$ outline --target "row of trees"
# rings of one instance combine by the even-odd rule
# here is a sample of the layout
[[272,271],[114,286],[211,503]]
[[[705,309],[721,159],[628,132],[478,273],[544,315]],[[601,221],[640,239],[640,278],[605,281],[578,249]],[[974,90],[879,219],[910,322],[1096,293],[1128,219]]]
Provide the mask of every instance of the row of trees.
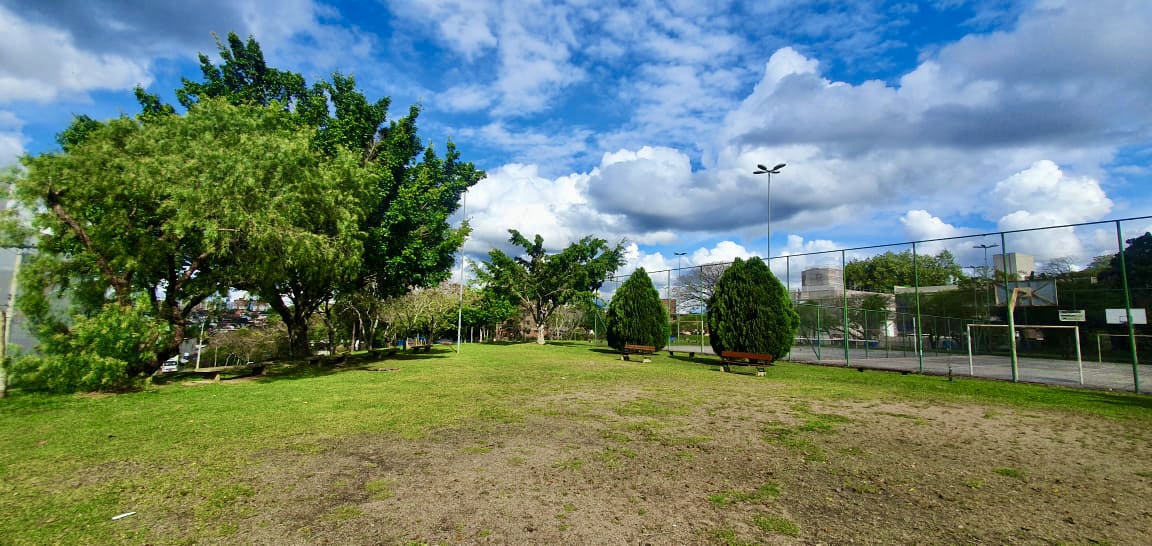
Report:
[[[433,286],[445,279],[468,229],[448,226],[464,191],[485,176],[447,143],[443,157],[417,136],[418,107],[411,107],[402,118],[388,118],[389,99],[370,101],[356,88],[352,77],[338,74],[309,86],[301,75],[268,67],[257,42],[229,34],[227,44],[219,43],[221,65],[201,54],[202,82],[186,80],[175,93],[184,112],[137,88],[141,114],[102,122],[80,115],[58,138],[62,150],[22,159],[24,170],[7,171],[6,180],[26,217],[10,210],[4,222],[6,244],[37,248],[21,271],[22,294],[17,302],[41,342],[43,359],[64,359],[89,320],[115,321],[143,315],[152,321],[130,344],[146,357],[123,360],[125,377],[149,374],[186,339],[191,310],[211,295],[239,289],[259,295],[283,319],[294,355],[308,353],[310,318],[331,302],[358,294],[380,299],[402,295],[414,287]],[[59,310],[59,295],[65,295],[71,309]]]

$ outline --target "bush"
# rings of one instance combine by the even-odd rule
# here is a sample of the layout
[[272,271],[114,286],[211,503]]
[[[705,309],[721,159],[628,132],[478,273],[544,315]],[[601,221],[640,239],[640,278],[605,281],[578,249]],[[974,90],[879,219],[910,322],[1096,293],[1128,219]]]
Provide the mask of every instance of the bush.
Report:
[[87,353],[74,355],[23,356],[15,361],[12,371],[12,385],[26,391],[57,393],[68,393],[86,391],[117,391],[128,390],[137,386],[141,378],[130,376],[127,372],[127,363],[122,360]]
[[54,334],[37,348],[43,355],[21,357],[14,362],[11,377],[11,384],[24,390],[60,393],[83,391],[111,391],[128,389],[136,385],[150,371],[154,357],[167,341],[170,334],[168,325],[150,316],[142,305],[127,305],[107,304],[96,315],[89,317],[75,317],[71,332]]
[[669,332],[668,312],[661,302],[659,295],[646,271],[640,267],[618,289],[610,302],[606,315],[606,334],[608,346],[621,351],[626,344],[652,345],[658,350],[666,346]]
[[718,354],[723,351],[734,351],[770,354],[779,358],[790,351],[799,323],[799,317],[792,304],[785,288],[760,258],[754,257],[746,261],[737,258],[719,280],[712,296],[708,301],[707,320],[712,348]]

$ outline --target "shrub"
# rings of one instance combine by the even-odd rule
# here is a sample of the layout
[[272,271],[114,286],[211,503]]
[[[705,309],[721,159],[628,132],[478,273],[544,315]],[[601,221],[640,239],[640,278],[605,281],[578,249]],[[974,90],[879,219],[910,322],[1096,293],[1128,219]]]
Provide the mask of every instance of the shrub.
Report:
[[28,355],[15,360],[12,370],[11,384],[24,390],[63,393],[81,391],[111,391],[131,388],[143,378],[156,354],[167,341],[170,334],[168,325],[150,316],[143,305],[127,305],[107,304],[96,315],[89,317],[75,316],[70,333],[58,333],[39,346],[40,356]]
[[617,350],[622,350],[625,344],[652,345],[658,350],[666,345],[669,331],[668,312],[661,302],[659,295],[647,273],[643,268],[638,268],[618,289],[610,302],[606,315],[606,334],[608,345]]
[[792,304],[785,288],[760,258],[754,257],[746,261],[737,258],[719,280],[712,296],[708,301],[707,320],[712,348],[718,353],[724,351],[735,351],[771,354],[779,358],[789,351],[799,325],[799,317]]

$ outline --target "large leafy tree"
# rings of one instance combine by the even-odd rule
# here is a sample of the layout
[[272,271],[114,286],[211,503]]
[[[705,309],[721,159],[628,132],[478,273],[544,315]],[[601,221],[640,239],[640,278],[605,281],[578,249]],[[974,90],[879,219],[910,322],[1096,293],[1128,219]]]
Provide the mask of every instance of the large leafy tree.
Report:
[[490,262],[482,265],[477,277],[492,289],[512,301],[518,302],[529,314],[537,333],[537,343],[544,345],[548,318],[563,305],[592,298],[595,290],[624,263],[624,242],[610,248],[605,240],[587,236],[557,253],[549,254],[540,235],[529,241],[518,230],[510,229],[510,242],[523,249],[524,255],[513,257],[498,249],[490,250]]
[[[25,294],[19,302],[43,340],[48,335],[68,335],[68,322],[54,316],[44,292],[51,288],[77,288],[71,294],[83,313],[96,313],[108,298],[123,308],[142,296],[154,316],[171,325],[172,335],[143,369],[128,371],[148,373],[182,342],[190,310],[214,293],[243,282],[257,264],[279,262],[291,267],[297,256],[319,253],[343,268],[342,254],[357,255],[358,202],[367,198],[373,177],[354,154],[345,151],[324,157],[312,148],[310,135],[282,110],[268,107],[237,107],[221,101],[205,101],[181,116],[167,115],[141,121],[125,117],[98,124],[76,124],[60,138],[64,151],[24,159],[27,173],[16,182],[16,196],[33,215],[39,253],[24,270]],[[322,232],[300,222],[301,216],[330,228]]]
[[606,334],[608,346],[621,351],[627,343],[654,346],[658,351],[667,344],[669,328],[668,311],[662,303],[659,294],[646,271],[639,267],[617,290],[608,307],[606,315]]
[[779,357],[790,351],[800,319],[789,298],[787,291],[760,258],[754,257],[746,261],[737,258],[719,280],[712,298],[708,302],[707,321],[710,332],[711,345],[717,354],[726,351],[736,351],[769,354]]
[[[251,262],[253,271],[264,270],[264,275],[250,275],[240,287],[256,292],[285,320],[295,354],[308,353],[308,319],[324,304],[343,291],[368,291],[381,298],[399,296],[412,288],[433,286],[448,277],[454,253],[462,244],[468,228],[452,229],[447,220],[458,208],[462,194],[486,175],[461,159],[453,143],[448,141],[444,158],[420,141],[415,124],[420,110],[413,105],[403,118],[388,120],[389,98],[370,101],[356,88],[354,77],[338,74],[309,86],[301,75],[267,66],[259,45],[252,37],[245,41],[230,32],[226,43],[217,41],[222,64],[216,66],[207,55],[200,54],[202,81],[185,80],[176,95],[185,108],[217,96],[238,105],[274,105],[290,113],[299,125],[311,133],[313,147],[329,157],[348,150],[358,155],[363,166],[372,172],[371,198],[357,221],[363,236],[358,245],[347,239],[337,248],[313,253],[305,248],[290,261]],[[146,113],[160,117],[173,110],[140,89],[136,92]],[[333,236],[332,226],[326,219],[303,216],[300,220],[322,235]],[[333,262],[336,254],[351,251],[355,245],[355,252]]]
[[955,262],[954,256],[947,250],[942,251],[935,256],[917,255],[914,261],[912,251],[908,250],[897,253],[889,252],[860,260],[853,260],[846,264],[844,275],[845,287],[851,289],[893,294],[895,286],[911,286],[918,280],[920,286],[944,285],[964,277],[963,268]]

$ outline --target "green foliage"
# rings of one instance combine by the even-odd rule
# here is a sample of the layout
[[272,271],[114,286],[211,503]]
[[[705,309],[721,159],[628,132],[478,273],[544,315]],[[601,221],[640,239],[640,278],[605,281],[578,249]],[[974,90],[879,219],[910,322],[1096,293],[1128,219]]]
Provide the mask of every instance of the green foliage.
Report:
[[544,247],[542,236],[536,235],[534,241],[527,240],[518,230],[510,229],[510,242],[524,249],[526,255],[513,258],[498,249],[490,250],[490,262],[482,265],[477,277],[492,290],[507,300],[517,302],[528,311],[537,329],[537,343],[544,344],[547,320],[559,307],[571,303],[590,299],[608,276],[624,263],[622,242],[610,248],[606,241],[588,236],[570,245],[559,253],[549,254]]
[[716,353],[724,351],[737,351],[770,354],[780,358],[790,350],[799,324],[799,317],[790,300],[787,291],[759,257],[754,257],[746,261],[737,259],[722,275],[708,304],[707,319],[711,345]]
[[151,362],[157,351],[167,345],[170,332],[168,325],[150,315],[146,306],[110,304],[105,306],[93,317],[76,317],[69,331],[55,334],[40,344],[41,356],[26,356],[18,359],[13,367],[12,384],[26,391],[66,392],[122,390],[131,387],[152,371]]
[[[1141,236],[1127,240],[1128,246],[1123,250],[1124,268],[1127,274],[1129,288],[1148,288],[1152,283],[1152,233],[1146,233]],[[1121,255],[1117,253],[1111,257],[1108,268],[1100,273],[1099,278],[1102,283],[1114,288],[1120,288],[1123,284],[1123,277],[1121,269]]]
[[124,117],[91,128],[64,153],[25,158],[28,174],[16,182],[16,195],[27,210],[34,210],[32,226],[43,233],[37,240],[38,264],[29,271],[41,276],[28,284],[36,290],[20,305],[56,333],[62,329],[44,318],[48,307],[41,296],[47,288],[70,289],[70,295],[94,308],[102,306],[105,292],[123,306],[139,295],[147,296],[153,314],[173,326],[172,342],[152,359],[154,366],[183,339],[188,312],[204,299],[230,287],[263,286],[269,277],[312,267],[316,283],[358,267],[360,202],[369,198],[374,177],[362,167],[356,155],[346,152],[324,158],[313,150],[308,132],[300,130],[288,114],[275,107],[238,107],[219,100],[199,102],[184,116],[159,116],[145,123]]
[[918,281],[920,286],[931,286],[948,284],[964,277],[963,268],[955,263],[954,256],[945,249],[935,256],[917,255],[914,268],[913,254],[910,249],[899,253],[889,252],[861,260],[852,260],[846,264],[844,275],[845,288],[891,294],[896,286],[912,286]]
[[442,158],[416,134],[417,107],[398,120],[387,120],[389,100],[367,101],[350,76],[335,75],[308,88],[302,75],[268,67],[257,41],[229,34],[226,42],[217,41],[222,65],[200,55],[203,82],[185,80],[176,95],[187,111],[184,115],[142,89],[135,90],[142,114],[103,122],[81,115],[58,137],[63,151],[24,159],[27,174],[5,170],[0,176],[13,184],[22,208],[34,212],[31,225],[22,225],[12,212],[2,219],[5,242],[20,244],[36,238],[40,256],[30,285],[38,292],[23,302],[39,334],[52,335],[67,332],[67,318],[54,318],[50,291],[66,292],[83,316],[91,316],[109,299],[123,306],[141,294],[148,295],[152,314],[172,325],[171,343],[152,358],[153,367],[183,339],[189,311],[208,296],[234,288],[245,289],[269,301],[284,322],[297,355],[308,352],[308,319],[341,292],[369,291],[381,297],[403,294],[413,287],[432,286],[447,277],[453,256],[468,230],[447,225],[464,191],[485,175],[463,161],[450,141]]
[[[454,255],[468,231],[466,226],[453,230],[447,220],[458,209],[462,194],[486,175],[462,160],[452,141],[448,141],[443,159],[417,136],[416,122],[420,108],[413,106],[403,118],[388,121],[389,98],[371,102],[356,88],[354,77],[337,74],[308,88],[302,75],[269,67],[257,42],[251,37],[245,42],[232,32],[225,43],[216,41],[223,64],[214,65],[206,55],[200,55],[203,82],[184,81],[176,96],[186,108],[217,96],[235,104],[274,106],[291,114],[294,122],[311,133],[311,146],[326,157],[336,157],[345,151],[353,153],[371,174],[368,197],[358,202],[355,216],[359,233],[330,250],[337,257],[348,258],[334,263],[321,253],[300,255],[296,264],[263,263],[277,268],[247,288],[262,295],[285,321],[296,353],[307,353],[309,318],[325,303],[333,300],[340,292],[371,292],[379,298],[398,297],[415,287],[431,287],[448,278]],[[334,228],[329,216],[301,216],[320,235],[341,237],[350,232]],[[279,304],[285,297],[291,305]],[[151,106],[141,99],[146,111]],[[330,213],[341,209],[323,208]]]
[[608,346],[622,351],[625,344],[652,345],[658,350],[667,344],[669,327],[668,312],[661,302],[659,294],[645,270],[640,267],[619,287],[608,307],[606,315],[606,333]]

